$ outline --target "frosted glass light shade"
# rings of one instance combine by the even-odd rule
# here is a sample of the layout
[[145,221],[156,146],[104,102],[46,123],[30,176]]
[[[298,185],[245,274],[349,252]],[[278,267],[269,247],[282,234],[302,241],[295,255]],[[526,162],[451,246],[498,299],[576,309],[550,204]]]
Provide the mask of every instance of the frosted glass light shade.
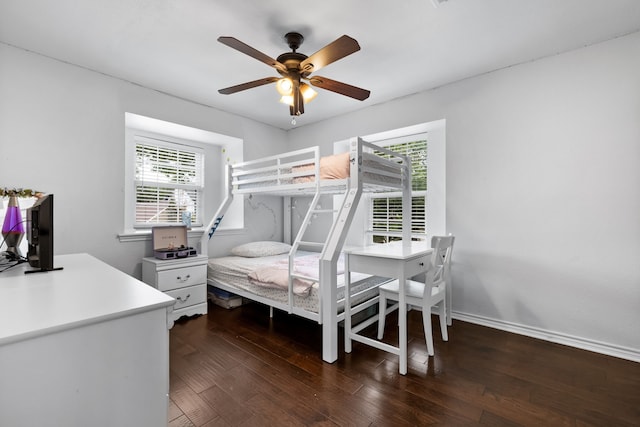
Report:
[[290,79],[286,78],[281,78],[283,79],[278,80],[276,84],[276,88],[279,94],[283,96],[291,95],[293,87],[293,83]]
[[284,104],[286,104],[290,106],[293,106],[293,96],[291,95],[285,95],[280,98],[280,102]]
[[317,92],[309,85],[305,83],[301,83],[300,86],[300,91],[302,95],[305,102],[309,102],[314,99],[317,95]]

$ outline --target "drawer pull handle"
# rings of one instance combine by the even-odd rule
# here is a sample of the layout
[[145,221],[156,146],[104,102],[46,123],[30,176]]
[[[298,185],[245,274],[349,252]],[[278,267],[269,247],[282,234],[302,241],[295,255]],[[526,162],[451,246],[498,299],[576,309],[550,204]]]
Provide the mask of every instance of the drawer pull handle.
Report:
[[420,266],[424,266],[424,262],[420,262],[419,265]]
[[179,276],[177,278],[178,281],[183,283],[189,280],[190,279],[190,275],[186,275],[183,279],[181,276]]
[[179,296],[176,299],[181,302],[184,303],[190,298],[190,294],[187,294],[187,296],[183,298]]

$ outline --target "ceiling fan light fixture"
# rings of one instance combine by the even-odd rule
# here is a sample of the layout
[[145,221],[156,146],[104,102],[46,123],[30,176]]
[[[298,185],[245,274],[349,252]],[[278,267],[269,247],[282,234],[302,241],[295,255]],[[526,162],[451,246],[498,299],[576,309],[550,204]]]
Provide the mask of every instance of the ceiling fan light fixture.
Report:
[[305,102],[309,102],[313,100],[317,95],[317,92],[309,85],[305,83],[301,83],[300,86],[300,91],[302,95]]
[[227,95],[272,83],[276,83],[276,89],[281,97],[280,102],[289,106],[290,115],[295,117],[304,114],[305,103],[309,102],[317,96],[317,92],[307,84],[300,81],[305,78],[313,86],[362,101],[369,97],[370,91],[337,81],[318,76],[309,77],[311,73],[360,50],[360,46],[356,40],[346,35],[340,37],[309,56],[296,52],[304,39],[300,33],[290,32],[285,35],[285,39],[292,51],[283,53],[275,59],[263,53],[233,37],[225,36],[218,37],[219,42],[262,62],[276,69],[281,77],[268,77],[217,90],[220,94]]
[[278,80],[276,84],[276,88],[279,94],[283,96],[291,96],[293,87],[293,83],[291,79],[287,78],[282,78]]

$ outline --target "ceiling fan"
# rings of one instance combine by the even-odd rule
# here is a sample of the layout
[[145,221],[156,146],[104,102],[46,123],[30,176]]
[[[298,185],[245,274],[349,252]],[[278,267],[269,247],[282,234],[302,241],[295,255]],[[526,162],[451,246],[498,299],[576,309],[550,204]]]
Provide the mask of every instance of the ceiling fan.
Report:
[[370,91],[324,77],[318,76],[310,76],[310,74],[361,49],[356,40],[346,35],[342,36],[310,56],[297,52],[304,39],[302,35],[296,32],[289,32],[284,37],[292,52],[286,52],[274,59],[250,46],[232,37],[222,36],[218,38],[219,42],[250,56],[274,68],[283,77],[268,77],[221,89],[219,93],[227,95],[271,83],[277,83],[276,88],[282,96],[281,102],[289,104],[291,116],[298,116],[304,113],[304,103],[309,101],[315,97],[316,92],[304,81],[308,81],[311,85],[362,101],[369,97]]

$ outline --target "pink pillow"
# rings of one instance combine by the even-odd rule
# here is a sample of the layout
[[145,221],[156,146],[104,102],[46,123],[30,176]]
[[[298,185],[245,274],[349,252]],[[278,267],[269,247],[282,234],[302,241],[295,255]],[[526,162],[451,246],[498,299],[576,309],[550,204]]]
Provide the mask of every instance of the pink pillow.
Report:
[[350,177],[349,158],[349,152],[322,157],[320,161],[320,179],[342,179]]
[[[350,177],[350,163],[349,152],[326,156],[320,158],[320,179],[344,179]],[[313,182],[314,179],[313,164],[304,164],[306,165],[295,166],[292,170],[296,172],[310,171],[311,175],[307,175],[294,178],[295,183]]]

